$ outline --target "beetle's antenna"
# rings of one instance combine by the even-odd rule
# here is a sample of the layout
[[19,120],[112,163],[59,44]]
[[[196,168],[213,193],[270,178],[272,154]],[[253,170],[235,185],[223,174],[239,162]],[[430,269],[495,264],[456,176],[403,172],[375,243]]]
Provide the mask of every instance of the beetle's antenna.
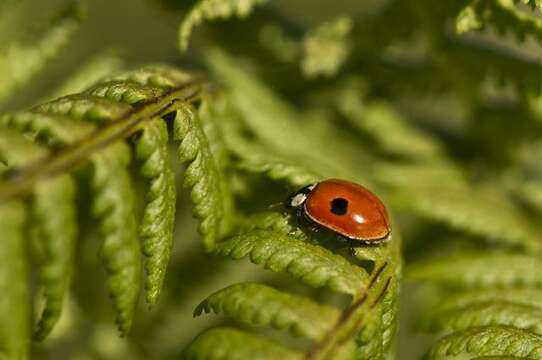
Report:
[[280,202],[272,204],[267,207],[269,210],[278,208],[284,206],[284,203]]

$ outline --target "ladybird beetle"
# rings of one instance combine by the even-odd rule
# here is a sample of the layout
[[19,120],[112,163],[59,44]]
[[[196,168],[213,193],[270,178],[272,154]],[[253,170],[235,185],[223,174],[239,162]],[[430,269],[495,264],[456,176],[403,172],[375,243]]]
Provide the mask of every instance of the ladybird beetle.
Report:
[[312,223],[332,231],[340,236],[349,240],[366,244],[377,244],[391,238],[391,231],[389,219],[385,206],[378,197],[364,187],[349,181],[334,179],[331,179],[309,185],[290,195],[286,202],[286,207],[294,209],[299,219],[307,219]]

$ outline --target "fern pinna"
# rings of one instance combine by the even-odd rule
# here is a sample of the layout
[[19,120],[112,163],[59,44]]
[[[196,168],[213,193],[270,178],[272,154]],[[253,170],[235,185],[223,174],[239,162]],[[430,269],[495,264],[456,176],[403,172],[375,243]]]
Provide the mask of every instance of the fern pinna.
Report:
[[[411,0],[372,1],[336,11],[337,4],[288,4],[264,0],[196,0],[181,2],[158,0],[150,3],[185,11],[177,34],[184,61],[204,67],[202,78],[169,66],[151,66],[115,75],[125,62],[101,45],[68,82],[42,96],[36,107],[0,116],[0,354],[0,358],[23,359],[32,356],[86,358],[113,359],[179,358],[198,359],[387,359],[425,356],[430,359],[542,359],[542,331],[539,218],[542,208],[540,65],[536,40],[541,37],[540,0],[448,1]],[[19,0],[0,3],[0,67],[0,107],[14,109],[34,78],[69,40],[84,18],[80,0],[54,0],[39,10],[41,17],[31,18],[34,2]],[[329,178],[347,179],[362,184],[380,195],[394,215],[392,241],[376,246],[357,246],[350,254],[347,244],[326,231],[316,233],[275,204],[282,203],[292,191]],[[419,347],[414,328],[429,334]],[[191,239],[192,228],[197,228],[202,245]],[[133,21],[150,33],[150,24],[139,19]],[[398,305],[404,308],[399,337]],[[201,41],[187,47],[193,32]],[[16,26],[8,20],[25,18],[24,25]],[[113,305],[100,303],[108,291]],[[137,48],[152,49],[142,38]],[[176,44],[163,45],[171,55]],[[168,38],[158,29],[159,43]],[[406,258],[404,282],[401,257]],[[185,213],[190,206],[195,223]]]
[[[99,254],[109,274],[109,289],[117,316],[117,323],[122,334],[129,331],[140,291],[141,251],[145,256],[147,302],[151,305],[155,303],[162,285],[171,247],[175,206],[175,184],[169,152],[167,129],[160,117],[166,113],[174,113],[199,97],[200,85],[187,74],[168,68],[154,67],[109,79],[80,94],[64,97],[36,107],[29,111],[2,116],[2,157],[5,161],[2,197],[5,208],[21,208],[13,198],[31,189],[27,210],[15,210],[22,214],[12,220],[24,221],[32,227],[30,246],[36,247],[37,261],[44,298],[44,307],[35,332],[36,339],[43,339],[51,330],[59,316],[74,264],[74,244],[76,237],[75,182],[88,182],[92,199],[92,213],[99,227],[102,242]],[[146,202],[142,210],[142,220],[137,219],[131,168],[132,152],[127,143],[117,141],[136,134],[134,140],[134,155],[146,184]],[[26,337],[23,329],[19,332],[9,331],[6,347],[8,355],[22,353]],[[89,171],[76,175],[61,175],[66,171],[84,164],[88,159]],[[25,281],[25,272],[19,272],[19,276],[6,279],[20,288]],[[205,215],[211,217],[216,207],[210,207]],[[15,252],[6,256],[21,259]],[[138,232],[142,239],[141,245],[138,239]],[[23,312],[29,314],[28,308]]]
[[[74,267],[78,212],[76,201],[78,188],[88,189],[92,204],[92,215],[98,227],[101,240],[99,255],[108,273],[108,286],[121,335],[127,334],[131,328],[140,288],[140,252],[144,257],[146,301],[150,305],[155,304],[163,283],[172,244],[176,194],[174,173],[169,151],[167,122],[172,122],[174,140],[179,144],[178,161],[188,164],[184,174],[184,185],[191,189],[194,216],[200,220],[199,230],[208,251],[236,259],[248,256],[254,262],[274,271],[284,271],[308,285],[348,295],[352,300],[343,310],[257,283],[233,285],[211,296],[196,309],[196,313],[213,310],[250,324],[290,329],[293,334],[315,341],[306,351],[310,358],[328,358],[339,353],[349,357],[361,356],[384,357],[393,353],[400,267],[399,252],[399,232],[395,231],[393,242],[377,248],[359,250],[350,261],[326,248],[315,239],[289,224],[290,218],[277,214],[253,215],[250,222],[234,212],[230,180],[232,171],[255,172],[285,184],[298,185],[321,178],[317,173],[327,173],[328,164],[309,171],[298,165],[291,171],[286,164],[295,164],[292,153],[255,151],[259,145],[241,137],[238,131],[240,114],[231,104],[207,94],[204,81],[168,67],[150,67],[106,79],[80,94],[65,96],[38,106],[28,111],[3,116],[0,147],[5,166],[0,195],[4,212],[12,214],[3,220],[14,247],[5,247],[6,257],[15,262],[11,276],[5,279],[5,290],[14,292],[7,298],[19,303],[20,314],[15,320],[20,327],[30,320],[29,294],[24,285],[28,273],[22,240],[24,222],[31,228],[29,245],[35,255],[43,296],[43,309],[38,317],[34,335],[36,340],[43,340],[58,321]],[[252,354],[251,346],[272,357],[276,348],[294,357],[303,354],[237,330],[213,329],[199,336],[185,351],[189,359],[222,356],[208,352],[213,348],[197,345],[221,342],[223,331],[246,343],[246,349],[231,347],[231,357],[237,351]],[[16,331],[7,331],[2,349],[9,356],[26,353],[26,326]],[[145,183],[145,201],[138,210],[134,186],[138,177]],[[329,173],[356,175],[352,170],[333,164]],[[9,317],[12,302],[5,302],[2,313]],[[210,58],[225,62],[224,55],[214,54]],[[215,347],[220,352],[227,350],[226,343]],[[285,119],[285,125],[295,129],[295,123]],[[235,302],[236,298],[245,299],[240,307]],[[264,107],[260,117],[269,116]],[[191,103],[201,101],[197,110]],[[224,71],[234,70],[224,63]],[[134,172],[132,161],[139,170]]]

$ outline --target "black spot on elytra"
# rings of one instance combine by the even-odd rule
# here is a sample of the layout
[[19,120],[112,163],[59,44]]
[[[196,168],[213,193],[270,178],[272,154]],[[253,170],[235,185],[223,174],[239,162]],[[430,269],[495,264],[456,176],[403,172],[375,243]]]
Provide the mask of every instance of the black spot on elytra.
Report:
[[333,214],[341,216],[346,214],[348,209],[348,202],[346,199],[342,198],[336,198],[331,201],[331,211]]

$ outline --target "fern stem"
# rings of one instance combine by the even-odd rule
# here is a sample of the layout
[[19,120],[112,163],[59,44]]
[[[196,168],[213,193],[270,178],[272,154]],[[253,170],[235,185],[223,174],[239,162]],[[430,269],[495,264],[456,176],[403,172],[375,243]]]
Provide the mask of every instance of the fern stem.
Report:
[[[357,296],[349,307],[345,309],[334,327],[328,333],[322,342],[306,354],[307,359],[312,360],[329,359],[338,348],[347,343],[356,333],[360,328],[365,317],[380,301],[389,287],[392,278],[389,270],[388,263],[384,262],[383,264],[375,268],[368,284],[364,291]],[[372,287],[377,287],[379,291],[371,291]]]
[[154,100],[137,105],[125,115],[118,120],[99,128],[88,136],[67,147],[62,151],[42,159],[26,167],[16,170],[6,179],[0,181],[0,204],[30,190],[37,181],[54,176],[76,167],[88,159],[90,155],[119,140],[125,139],[140,130],[142,125],[156,117],[163,115],[172,109],[177,102],[193,102],[200,98],[205,80],[198,79],[184,84],[168,91]]

